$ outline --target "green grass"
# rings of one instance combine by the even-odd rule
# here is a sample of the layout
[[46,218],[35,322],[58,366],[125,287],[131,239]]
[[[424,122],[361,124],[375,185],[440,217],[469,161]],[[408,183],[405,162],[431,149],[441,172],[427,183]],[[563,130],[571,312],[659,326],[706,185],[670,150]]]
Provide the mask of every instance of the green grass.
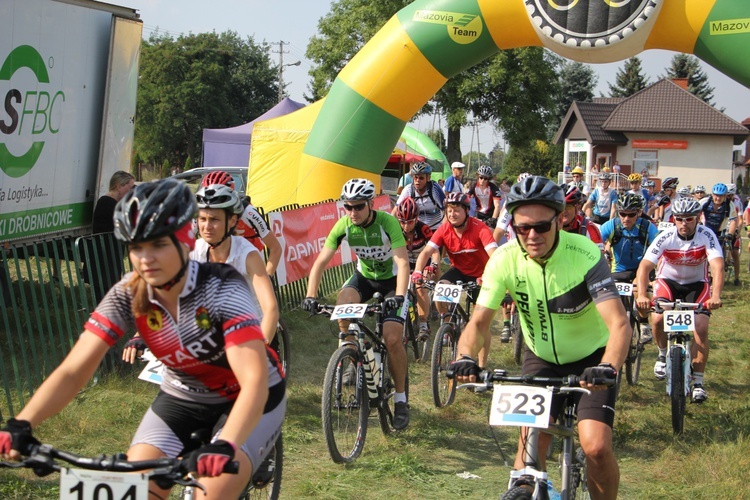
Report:
[[[411,424],[407,430],[391,437],[383,437],[376,419],[371,419],[364,452],[353,465],[336,465],[329,458],[321,428],[320,402],[325,366],[337,343],[331,323],[322,317],[309,318],[303,313],[284,314],[292,336],[292,362],[288,412],[284,430],[285,457],[282,493],[283,498],[359,499],[404,498],[496,498],[507,482],[509,470],[493,437],[493,432],[509,463],[513,461],[517,438],[516,429],[490,429],[486,422],[489,397],[459,392],[454,405],[440,411],[432,406],[428,366],[410,364]],[[750,467],[750,340],[747,333],[750,322],[750,286],[728,286],[724,290],[725,307],[714,314],[711,321],[711,352],[705,381],[711,398],[702,405],[689,405],[683,437],[672,436],[669,403],[663,382],[656,381],[651,374],[656,347],[647,347],[638,387],[622,386],[615,425],[615,447],[621,471],[620,499],[679,499],[750,498],[746,478]],[[84,392],[60,415],[41,426],[36,434],[44,441],[65,449],[92,455],[126,450],[133,433],[156,391],[156,386],[135,379],[134,373],[109,377]],[[54,498],[57,493],[57,476],[41,480],[28,473],[0,471],[0,498]],[[510,346],[494,341],[489,366],[514,368]],[[466,471],[480,478],[463,479],[457,475]],[[558,472],[549,470],[554,483]]]

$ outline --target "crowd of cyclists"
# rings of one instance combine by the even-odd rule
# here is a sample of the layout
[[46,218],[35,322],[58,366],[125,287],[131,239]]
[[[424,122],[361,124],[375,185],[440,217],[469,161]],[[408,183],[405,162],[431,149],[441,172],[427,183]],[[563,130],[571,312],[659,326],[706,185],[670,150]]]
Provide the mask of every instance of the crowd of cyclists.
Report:
[[[499,309],[502,317],[501,343],[510,341],[509,312],[517,309],[526,346],[521,369],[524,374],[558,376],[581,374],[583,387],[595,389],[577,402],[580,442],[589,464],[589,489],[593,498],[617,498],[619,472],[612,445],[617,390],[600,386],[596,380],[616,377],[627,355],[632,331],[614,282],[636,283],[636,302],[644,343],[656,342],[655,378],[665,378],[667,348],[662,316],[651,311],[654,298],[704,303],[705,309],[697,314],[692,356],[693,402],[701,403],[708,398],[705,382],[710,314],[721,306],[725,262],[721,242],[728,238],[735,267],[734,286],[739,284],[740,227],[750,226],[750,203],[744,211],[734,184],[681,188],[676,177],[665,178],[658,193],[653,182],[636,173],[628,175],[629,191],[611,188],[612,174],[600,172],[593,188],[583,182],[581,168],[572,169],[572,182],[559,184],[540,176],[522,173],[506,193],[493,182],[493,169],[482,165],[472,186],[462,184],[465,165],[457,161],[444,188],[432,180],[430,164],[418,161],[410,168],[411,183],[404,186],[391,213],[373,209],[376,187],[369,179],[355,178],[345,182],[340,196],[346,214],[335,223],[310,271],[302,310],[316,312],[323,273],[344,240],[357,257],[357,268],[337,293],[336,304],[366,303],[377,291],[387,298],[383,334],[394,384],[394,429],[406,429],[410,420],[406,387],[407,361],[402,342],[409,287],[415,289],[421,341],[430,339],[430,296],[420,285],[426,280],[480,283],[471,318],[459,340],[457,356],[451,367],[459,381],[474,382],[488,364],[492,325]],[[235,191],[231,175],[214,171],[205,177],[195,195],[182,183],[170,179],[138,185],[116,205],[115,236],[126,244],[133,269],[107,293],[87,322],[75,347],[17,416],[0,429],[0,456],[18,459],[18,451],[36,441],[31,430],[64,408],[90,377],[105,353],[133,326],[138,332],[126,345],[122,358],[132,364],[146,347],[165,364],[165,381],[132,440],[128,458],[176,457],[188,450],[190,433],[199,428],[213,428],[214,440],[193,453],[196,472],[209,477],[205,487],[216,499],[238,492],[262,463],[280,429],[286,408],[285,375],[272,345],[280,313],[270,280],[281,258],[281,244],[255,208]],[[241,473],[230,478],[221,474],[224,463],[238,459]],[[440,321],[448,313],[446,303],[436,303]],[[357,375],[345,372],[342,383],[353,384]],[[339,319],[339,328],[346,334],[349,321]]]

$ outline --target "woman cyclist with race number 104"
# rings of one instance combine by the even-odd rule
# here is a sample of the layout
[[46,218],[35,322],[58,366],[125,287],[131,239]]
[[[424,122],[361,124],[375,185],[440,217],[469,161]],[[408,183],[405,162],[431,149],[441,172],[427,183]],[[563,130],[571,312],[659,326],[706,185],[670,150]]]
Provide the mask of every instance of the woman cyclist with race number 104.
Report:
[[[210,263],[200,264],[188,258],[195,241],[191,228],[197,205],[190,188],[178,181],[168,179],[138,185],[118,203],[115,213],[115,236],[126,243],[134,272],[127,275],[109,291],[88,320],[79,339],[63,362],[42,385],[21,412],[0,431],[0,456],[18,460],[29,444],[37,443],[31,430],[63,409],[89,380],[107,351],[132,327],[136,327],[146,344],[166,368],[161,390],[143,418],[127,453],[131,461],[180,456],[189,444],[191,433],[201,429],[214,429],[213,441],[190,454],[190,469],[205,478],[200,480],[211,499],[237,498],[272,447],[268,446],[279,435],[286,408],[285,384],[275,353],[266,347],[257,318],[246,310],[251,299],[246,280],[232,267]],[[235,459],[239,464],[239,474],[222,474],[223,467]],[[151,493],[165,499],[169,492],[152,483],[149,487]]]
[[[480,371],[476,357],[481,348],[489,344],[489,330],[494,316],[508,290],[518,309],[526,346],[522,369],[524,374],[555,377],[581,375],[581,387],[594,390],[590,395],[582,395],[577,403],[579,440],[586,457],[589,490],[594,498],[616,499],[619,482],[619,470],[612,446],[612,430],[615,414],[616,389],[593,384],[601,379],[614,380],[628,352],[632,332],[623,306],[612,279],[606,259],[597,246],[585,236],[561,231],[565,198],[563,190],[547,178],[531,176],[513,185],[507,196],[506,206],[512,217],[512,226],[518,238],[497,249],[486,265],[482,279],[482,288],[470,320],[458,342],[458,358],[451,367],[460,382],[475,382]],[[514,467],[522,470],[526,432],[523,428]],[[541,434],[539,456],[543,468],[550,435]],[[561,406],[561,398],[553,398],[550,416],[554,419]]]

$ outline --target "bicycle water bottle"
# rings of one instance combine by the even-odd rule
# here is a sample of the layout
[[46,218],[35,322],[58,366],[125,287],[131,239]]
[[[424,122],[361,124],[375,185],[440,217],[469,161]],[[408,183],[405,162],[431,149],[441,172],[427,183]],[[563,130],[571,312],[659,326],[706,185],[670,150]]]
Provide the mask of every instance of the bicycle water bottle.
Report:
[[381,386],[381,380],[383,372],[382,367],[382,356],[381,352],[377,351],[373,351],[374,356],[373,379],[376,386]]
[[554,489],[554,488],[551,481],[548,478],[547,483],[547,487],[548,499],[551,500],[561,500],[561,493]]
[[375,378],[374,371],[376,367],[375,360],[375,354],[371,344],[365,340],[364,347],[364,361],[363,366],[365,374],[366,383],[368,394],[371,399],[375,399],[378,395],[377,391],[377,387],[375,383]]

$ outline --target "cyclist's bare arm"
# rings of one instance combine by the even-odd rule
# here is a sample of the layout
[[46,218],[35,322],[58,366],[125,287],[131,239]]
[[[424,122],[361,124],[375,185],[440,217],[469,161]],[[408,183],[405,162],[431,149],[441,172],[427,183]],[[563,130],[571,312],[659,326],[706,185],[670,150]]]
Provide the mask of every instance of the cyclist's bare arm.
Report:
[[506,231],[501,228],[497,225],[493,232],[493,236],[495,240],[499,244],[506,232]]
[[421,272],[427,264],[431,256],[437,255],[437,259],[435,262],[440,262],[440,248],[436,248],[432,243],[428,242],[420,253],[415,264],[415,271]]
[[609,337],[601,363],[611,363],[618,371],[624,362],[629,350],[632,330],[621,299],[618,297],[596,303],[597,309],[603,320],[609,332]]
[[[410,280],[410,269],[407,250],[406,247],[401,247],[393,249],[393,259],[397,267],[396,295],[406,296]],[[430,255],[424,251],[420,253],[420,257],[423,255]]]
[[267,343],[270,343],[275,334],[279,318],[279,311],[272,283],[259,253],[253,251],[248,254],[246,260],[246,269],[263,314],[263,318],[261,324],[261,329],[265,338]]
[[720,308],[722,306],[721,295],[724,283],[724,259],[721,257],[717,257],[709,261],[709,266],[712,278],[711,297],[703,304],[707,309],[712,310]]
[[42,384],[28,403],[15,418],[28,421],[34,428],[50,417],[58,413],[67,406],[67,405],[92,377],[109,348],[106,342],[91,332],[84,331],[70,352],[63,361]]
[[226,348],[227,360],[241,388],[237,398],[222,429],[219,438],[231,442],[238,447],[247,440],[252,431],[261,419],[268,395],[268,363],[264,345],[260,341],[254,340]]
[[651,272],[655,267],[653,263],[645,259],[642,259],[637,271],[636,278],[637,294],[636,299],[636,305],[640,312],[645,316],[649,311],[651,307],[651,300],[648,294],[649,276]]
[[[497,311],[477,304],[473,310],[469,321],[461,335],[458,342],[457,351],[459,358],[464,355],[476,358],[482,347],[490,345],[490,326]],[[459,382],[476,382],[475,377],[472,376],[464,380],[459,376]]]
[[266,263],[266,270],[269,276],[273,276],[275,273],[282,256],[282,250],[280,242],[273,232],[270,232],[262,239],[265,246],[268,250],[268,260]]
[[318,292],[319,285],[324,271],[326,267],[333,257],[336,252],[326,247],[323,247],[311,269],[308,280],[308,284],[306,293],[306,297],[316,297]]

